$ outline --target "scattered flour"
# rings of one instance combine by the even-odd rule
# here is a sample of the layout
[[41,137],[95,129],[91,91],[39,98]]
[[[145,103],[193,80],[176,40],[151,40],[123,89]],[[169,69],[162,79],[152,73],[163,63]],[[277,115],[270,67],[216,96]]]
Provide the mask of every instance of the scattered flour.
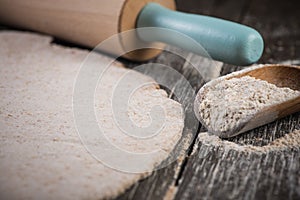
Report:
[[[203,143],[202,144],[202,145],[209,146],[216,146],[224,148],[224,151],[235,150],[241,152],[247,152],[264,153],[274,151],[281,151],[293,149],[295,148],[299,149],[300,147],[300,130],[296,130],[280,138],[273,141],[267,145],[260,147],[262,146],[244,145],[240,145],[233,142],[223,140],[219,137],[206,132],[199,133],[197,140],[200,141],[195,144]],[[197,151],[198,145],[195,145],[192,154],[195,154]]]
[[220,137],[224,133],[234,130],[242,124],[247,121],[260,110],[264,108],[272,105],[281,103],[289,99],[299,96],[300,92],[286,87],[280,88],[275,85],[262,80],[259,80],[249,76],[245,76],[240,78],[234,78],[221,81],[218,83],[205,88],[198,97],[199,105],[199,115],[210,132],[216,133],[214,132],[220,133]]

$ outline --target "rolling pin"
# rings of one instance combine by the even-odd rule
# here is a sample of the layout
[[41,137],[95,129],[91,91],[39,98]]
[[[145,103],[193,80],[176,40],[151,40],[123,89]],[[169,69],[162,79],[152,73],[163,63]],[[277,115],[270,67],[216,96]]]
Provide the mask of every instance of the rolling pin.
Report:
[[[51,0],[0,0],[0,23],[12,26],[33,30],[52,35],[65,40],[92,48],[96,47],[97,45],[111,36],[132,29],[146,27],[155,27],[169,29],[186,35],[196,41],[204,48],[211,58],[224,62],[237,65],[248,65],[255,62],[261,57],[263,50],[263,40],[260,34],[255,30],[249,27],[236,23],[212,17],[185,13],[175,11],[175,2],[171,0],[63,0],[55,1]],[[204,55],[203,51],[193,48],[188,44],[174,36],[163,34],[150,34],[145,31],[139,31],[137,35],[137,40],[149,42],[155,42],[166,43],[177,46],[201,55]],[[141,49],[123,55],[124,58],[140,61],[148,60],[158,55],[161,50],[157,49]],[[112,54],[124,50],[125,43],[132,42],[127,39],[120,38],[118,43],[102,50]]]

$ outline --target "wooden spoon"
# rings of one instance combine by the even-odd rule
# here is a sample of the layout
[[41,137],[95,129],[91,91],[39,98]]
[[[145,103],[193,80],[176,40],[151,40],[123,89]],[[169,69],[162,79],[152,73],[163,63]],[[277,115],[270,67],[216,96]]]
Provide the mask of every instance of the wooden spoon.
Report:
[[197,95],[195,102],[195,108],[196,114],[200,122],[207,128],[209,132],[224,138],[231,137],[255,128],[264,125],[273,121],[291,114],[300,111],[300,95],[294,98],[292,98],[284,102],[265,107],[257,112],[249,118],[245,119],[243,123],[237,124],[233,129],[222,132],[214,129],[205,123],[199,113],[199,106],[202,99],[205,98],[205,95],[208,89],[213,86],[222,81],[227,80],[234,78],[240,78],[244,76],[249,76],[253,77],[257,79],[264,80],[279,87],[287,87],[294,90],[300,91],[300,66],[295,66],[275,64],[271,65],[260,65],[252,67],[236,72],[227,75],[211,81],[204,85],[200,90]]

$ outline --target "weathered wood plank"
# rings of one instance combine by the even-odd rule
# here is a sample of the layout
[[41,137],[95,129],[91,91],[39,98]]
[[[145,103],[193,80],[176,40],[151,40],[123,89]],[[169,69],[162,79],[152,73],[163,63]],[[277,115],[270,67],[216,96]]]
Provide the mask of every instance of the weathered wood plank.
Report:
[[[294,41],[300,40],[300,24],[299,20],[300,14],[296,11],[300,8],[296,2],[297,1],[290,1],[288,2],[280,1],[262,0],[264,1],[253,0],[249,6],[249,8],[242,21],[244,24],[252,26],[258,29],[262,34],[265,40],[265,52],[259,62],[262,63],[276,63],[285,62],[291,60],[300,60],[300,54],[296,54],[295,51],[300,46]],[[230,139],[230,140],[241,144],[264,145],[296,129],[299,129],[299,113],[277,121],[244,134]],[[270,9],[270,5],[272,5],[272,9]]]
[[296,47],[299,51],[300,20],[299,19],[300,16],[299,11],[299,1],[295,0],[286,1],[256,0],[252,0],[252,2],[247,13],[242,21],[244,24],[249,25],[255,27],[260,31],[264,38],[266,43],[265,47],[265,51],[263,56],[260,62],[277,63],[286,60],[299,59],[299,53],[300,52],[296,53]]
[[199,140],[197,143],[198,147],[195,154],[190,157],[179,185],[177,194],[175,199],[289,199],[299,199],[299,171],[298,171],[300,160],[299,148],[292,151],[271,151],[264,153],[260,153],[253,151],[240,151],[236,149],[228,147],[228,149],[221,147],[216,144],[210,146]]
[[[195,140],[197,133],[205,131],[192,117],[185,119],[185,127],[182,139],[185,151],[181,152],[181,158],[166,167],[153,172],[151,176],[137,183],[116,199],[161,199],[165,198],[186,199],[287,199],[300,199],[300,183],[299,178],[300,158],[299,149],[295,148],[291,150],[282,152],[268,152],[264,154],[242,152],[235,149],[225,151],[222,147],[204,144],[201,139]],[[259,63],[276,63],[283,62],[287,63],[300,64],[300,7],[298,1],[294,0],[286,1],[260,0],[210,0],[176,0],[179,10],[195,13],[209,15],[244,23],[258,29],[262,33],[265,40],[265,52]],[[296,129],[300,129],[300,112],[293,115],[233,138],[228,140],[232,142],[241,145],[264,146]],[[186,60],[168,52],[165,52],[150,62],[164,64],[173,67],[187,79],[196,91],[207,81],[207,77],[202,77],[203,73],[197,72]],[[189,61],[199,66],[204,62],[195,55],[176,49],[171,49],[185,55]],[[221,76],[243,68],[243,67],[224,64],[221,71]],[[177,100],[183,103],[192,102],[188,95],[182,90],[182,98]],[[132,68],[142,63],[134,63],[120,58],[120,61]],[[181,90],[181,84],[167,90],[172,95],[175,90]],[[169,77],[167,73],[159,70],[156,74],[161,74],[160,78]],[[56,42],[66,45],[74,46],[75,45],[56,40]],[[192,107],[187,107],[187,113],[193,113]],[[7,29],[1,25],[0,29]]]
[[[188,159],[178,185],[178,190],[174,199],[300,199],[300,193],[299,170],[300,156],[299,147],[285,151],[272,151],[261,154],[254,151],[246,152],[242,152],[236,149],[225,150],[217,145],[210,146],[205,144],[199,139],[195,144],[196,148],[193,154]],[[296,1],[288,1],[253,0],[243,11],[245,15],[238,20],[243,23],[259,29],[265,39],[265,52],[259,63],[273,63],[284,62],[297,64],[300,59],[299,49],[300,31],[299,19],[300,15],[297,11],[300,7]],[[265,146],[276,139],[280,138],[296,129],[300,129],[300,113],[295,114],[230,139],[228,140],[241,145]],[[242,69],[242,67],[228,65],[224,65],[221,74],[224,75],[233,71]],[[206,130],[201,128],[201,132]]]
[[[125,199],[162,199],[166,194],[170,187],[175,184],[182,165],[185,161],[185,157],[191,150],[190,148],[196,137],[198,130],[199,123],[195,117],[193,109],[192,98],[195,94],[195,91],[187,91],[182,84],[180,84],[181,80],[174,80],[179,83],[173,86],[175,87],[167,89],[171,97],[173,93],[179,93],[181,97],[174,97],[184,105],[186,115],[185,122],[185,126],[183,131],[179,149],[183,150],[180,154],[179,159],[166,167],[153,172],[151,176],[137,183],[126,192],[117,198],[118,200]],[[160,63],[170,67],[176,70],[182,75],[182,79],[190,80],[191,86],[195,89],[200,87],[204,84],[204,80],[194,67],[190,65],[186,59],[178,56],[170,52],[166,51],[148,63]],[[170,80],[170,82],[174,81],[168,72],[163,70],[155,71],[156,72],[146,70],[142,73],[152,76],[160,83],[160,79]],[[185,57],[188,57],[188,53],[172,47],[168,49]],[[131,63],[131,68],[135,68],[140,63]]]
[[[188,161],[188,157],[191,153],[191,148],[193,147],[195,135],[190,133],[193,128],[198,126],[198,124],[189,124],[188,120],[187,120],[182,140],[187,140],[187,147],[190,146],[185,155],[186,157],[177,161],[177,163],[168,166],[168,167],[155,172],[148,178],[138,183],[117,199],[161,199],[168,196],[170,191],[173,192],[172,189],[179,184],[182,174]],[[221,63],[204,60],[193,54],[189,54],[187,60],[196,66],[203,69],[204,68],[211,67],[213,72],[209,72],[211,77],[207,77],[203,78],[202,76],[207,73],[199,72],[191,65],[179,58],[171,54],[165,52],[155,60],[150,62],[156,62],[166,64],[174,68],[184,75],[186,79],[190,82],[192,86],[196,91],[207,81],[215,76],[220,71]],[[201,1],[197,0],[192,2],[188,1],[177,1],[179,10],[192,12],[204,14],[209,14],[215,6],[214,1]],[[235,4],[232,0],[230,5],[234,5],[237,10],[233,15],[227,17],[230,19],[239,18],[243,9],[244,2]],[[230,10],[232,6],[228,5],[226,9]],[[198,10],[194,10],[191,8],[200,8],[201,12]],[[218,11],[222,16],[222,8]],[[194,6],[196,2],[198,6]],[[186,99],[183,101],[191,101]],[[190,139],[190,135],[192,135],[192,139]]]

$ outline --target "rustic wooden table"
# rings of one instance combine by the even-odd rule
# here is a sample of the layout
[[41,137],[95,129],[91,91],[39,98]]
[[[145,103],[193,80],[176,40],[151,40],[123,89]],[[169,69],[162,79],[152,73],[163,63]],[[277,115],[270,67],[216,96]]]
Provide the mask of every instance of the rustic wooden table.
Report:
[[[196,139],[199,133],[206,130],[189,118],[185,120],[185,127],[182,139],[185,143],[186,150],[183,154],[183,157],[165,168],[153,172],[151,176],[137,183],[126,192],[116,199],[120,199],[220,199],[300,199],[300,149],[296,148],[286,152],[271,152],[263,154],[248,153],[232,150],[228,152],[221,148],[213,148],[203,145],[201,141]],[[254,27],[263,35],[265,42],[264,54],[258,63],[284,63],[300,65],[300,3],[296,0],[285,1],[263,0],[177,0],[178,10],[189,12],[214,16],[234,21]],[[300,112],[233,138],[229,141],[242,145],[264,146],[296,129],[300,129]],[[188,65],[188,61],[199,60],[198,65],[208,65],[202,63],[197,56],[186,52],[188,60],[179,57],[171,53],[165,52],[150,62],[166,64],[173,67],[186,77],[196,91],[208,80]],[[241,67],[221,63],[221,75],[241,69]],[[186,98],[180,99],[181,103],[189,102],[188,93]],[[192,112],[191,107],[186,106],[187,113]],[[180,90],[180,85],[170,90]],[[125,63],[130,66],[135,66],[135,63]]]
[[[120,200],[127,199],[147,200],[154,199],[296,199],[300,199],[300,148],[293,148],[288,151],[272,151],[267,153],[257,154],[253,151],[243,152],[205,145],[196,137],[206,130],[194,119],[190,96],[194,94],[187,94],[180,84],[169,90],[171,98],[173,91],[178,90],[183,94],[179,101],[184,104],[186,113],[185,126],[181,140],[184,148],[179,159],[166,167],[155,171],[147,178],[137,183],[116,199]],[[267,0],[177,0],[177,8],[182,11],[219,17],[251,26],[258,30],[263,35],[265,42],[264,54],[258,63],[284,63],[300,65],[300,3],[296,0],[283,1]],[[190,83],[196,92],[209,78],[194,69],[189,62],[196,63],[201,70],[202,66],[212,66],[220,76],[243,68],[221,63],[210,62],[190,53],[171,47],[171,50],[185,55],[186,59],[166,51],[149,62],[165,64],[172,67],[179,71]],[[266,146],[271,142],[295,130],[300,128],[300,112],[285,118],[235,137],[228,140],[239,145]],[[140,63],[134,63],[120,59],[129,67],[135,67]],[[162,70],[161,77],[169,77]]]

